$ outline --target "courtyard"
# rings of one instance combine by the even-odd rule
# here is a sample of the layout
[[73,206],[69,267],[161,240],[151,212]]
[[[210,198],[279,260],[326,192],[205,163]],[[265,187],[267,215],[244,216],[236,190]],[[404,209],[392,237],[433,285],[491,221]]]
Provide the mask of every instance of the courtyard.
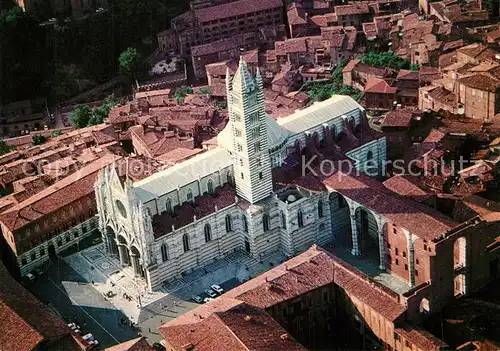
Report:
[[163,340],[157,330],[159,326],[198,306],[191,298],[197,294],[202,299],[208,296],[203,292],[213,284],[219,284],[226,292],[253,276],[257,275],[286,259],[281,253],[275,253],[262,260],[256,260],[240,250],[187,274],[183,277],[164,284],[157,291],[151,292],[147,290],[145,280],[135,277],[132,267],[121,267],[118,259],[107,254],[105,245],[94,238],[86,243],[82,243],[77,247],[52,261],[45,273],[27,287],[40,299],[46,303],[68,323],[76,321],[85,333],[91,332],[104,348],[140,335],[145,336],[151,344]]

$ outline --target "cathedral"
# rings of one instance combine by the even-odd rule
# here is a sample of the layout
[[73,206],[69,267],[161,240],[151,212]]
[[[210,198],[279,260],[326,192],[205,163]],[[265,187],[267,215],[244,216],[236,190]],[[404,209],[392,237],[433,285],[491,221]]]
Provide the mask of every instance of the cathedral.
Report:
[[[369,161],[381,167],[386,157],[385,138],[369,129],[364,109],[350,97],[337,95],[283,118],[273,119],[266,114],[264,105],[263,82],[259,72],[252,76],[244,60],[240,60],[239,68],[232,79],[228,73],[226,82],[229,122],[217,138],[217,145],[137,182],[121,179],[113,165],[101,170],[95,187],[100,229],[109,254],[117,256],[123,266],[132,266],[136,276],[144,278],[150,290],[158,289],[164,281],[170,281],[237,250],[242,251],[257,259],[279,251],[288,256],[294,256],[314,244],[322,245],[336,241],[341,232],[351,232],[351,218],[343,213],[344,197],[337,197],[334,190],[327,190],[318,177],[305,172],[304,161],[316,159],[316,167],[321,160],[347,160],[359,170]],[[356,233],[353,229],[352,251],[355,256],[358,252]]]

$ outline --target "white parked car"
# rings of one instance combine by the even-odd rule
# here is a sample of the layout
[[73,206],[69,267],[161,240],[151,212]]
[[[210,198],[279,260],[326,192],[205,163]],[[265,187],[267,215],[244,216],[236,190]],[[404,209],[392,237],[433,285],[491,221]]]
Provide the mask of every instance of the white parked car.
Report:
[[212,298],[210,297],[205,297],[203,300],[204,303],[207,303],[215,299]]
[[211,284],[211,289],[216,292],[220,294],[222,294],[224,291],[224,289],[219,286],[220,285],[214,284],[212,286]]
[[209,297],[214,298],[218,295],[214,292],[214,291],[210,289],[206,289],[205,292]]
[[27,273],[26,276],[26,277],[29,281],[33,281],[35,280],[35,276],[31,273]]
[[197,296],[193,296],[192,299],[193,300],[198,303],[202,303],[203,301],[203,300],[200,296],[196,295]]

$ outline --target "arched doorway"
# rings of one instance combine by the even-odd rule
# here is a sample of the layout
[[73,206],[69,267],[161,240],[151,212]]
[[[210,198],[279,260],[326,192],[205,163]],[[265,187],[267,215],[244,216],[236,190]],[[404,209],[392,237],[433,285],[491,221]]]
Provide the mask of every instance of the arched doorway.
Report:
[[131,264],[130,256],[127,243],[124,237],[120,235],[118,237],[118,249],[120,262],[122,266],[130,266]]
[[378,225],[373,213],[364,208],[360,206],[361,207],[356,208],[355,213],[356,223],[358,235],[358,246],[361,254],[365,257],[376,260],[378,262],[380,258]]
[[336,244],[344,247],[350,250],[352,249],[352,235],[350,225],[350,212],[348,204],[344,196],[337,192],[333,192],[329,195],[329,199],[330,213],[331,219],[332,237]]
[[118,246],[116,242],[116,234],[113,229],[109,226],[106,229],[106,238],[107,252],[111,255],[115,256],[118,255]]
[[131,262],[135,277],[144,277],[144,273],[140,263],[140,253],[138,249],[134,246],[132,246],[131,249]]

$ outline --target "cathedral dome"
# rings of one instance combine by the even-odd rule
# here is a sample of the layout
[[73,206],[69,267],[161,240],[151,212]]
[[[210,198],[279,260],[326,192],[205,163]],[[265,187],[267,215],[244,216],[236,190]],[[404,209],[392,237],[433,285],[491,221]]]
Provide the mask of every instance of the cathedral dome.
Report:
[[[287,140],[288,136],[288,131],[277,124],[277,122],[266,114],[267,129],[268,139],[268,146],[269,150],[273,150],[281,145]],[[230,151],[233,149],[232,138],[231,133],[232,123],[229,121],[225,128],[218,134],[217,139],[218,145]]]

